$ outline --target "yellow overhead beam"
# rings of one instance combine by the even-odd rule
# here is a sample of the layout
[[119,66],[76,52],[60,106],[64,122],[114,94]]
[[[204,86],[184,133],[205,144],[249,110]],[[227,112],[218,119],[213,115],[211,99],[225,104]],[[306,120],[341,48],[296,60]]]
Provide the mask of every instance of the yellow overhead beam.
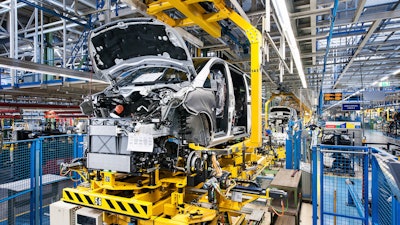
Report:
[[153,15],[157,17],[157,19],[173,27],[179,26],[178,25],[178,24],[177,20],[172,19],[172,18],[163,12],[159,12],[159,13]]
[[[162,11],[175,8],[175,6],[171,4],[168,0],[161,0],[159,1],[153,2],[148,5],[147,13],[151,15],[153,15],[159,12],[163,12]],[[181,1],[188,5],[192,5],[193,4],[202,2],[206,2],[208,0],[189,0],[185,1]],[[204,8],[203,10],[205,11]]]
[[[218,13],[212,13],[204,14],[203,18],[206,22],[211,23],[212,23],[225,19],[229,18],[225,15],[225,14],[217,12]],[[193,26],[198,25],[192,19],[188,18],[183,18],[185,19],[178,19],[177,26]]]
[[[208,22],[205,18],[205,10],[197,3],[202,1],[195,0],[191,1],[171,0],[162,0],[155,2],[149,4],[148,14],[157,16],[155,17],[160,20],[172,26],[188,26],[194,24],[198,25],[208,33],[215,38],[219,38],[221,35],[221,29],[220,25],[216,22]],[[173,8],[174,8],[182,13],[186,18],[174,20],[162,11]]]

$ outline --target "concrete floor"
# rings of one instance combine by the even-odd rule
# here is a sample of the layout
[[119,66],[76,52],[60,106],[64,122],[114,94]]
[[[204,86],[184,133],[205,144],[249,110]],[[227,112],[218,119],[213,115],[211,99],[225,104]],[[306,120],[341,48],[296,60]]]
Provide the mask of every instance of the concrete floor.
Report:
[[302,204],[300,216],[300,225],[311,225],[312,223],[312,204],[303,202]]
[[382,131],[365,129],[364,131],[364,135],[366,138],[366,142],[369,143],[388,143],[386,142],[398,143],[400,140],[394,139],[396,138],[389,137],[383,134]]

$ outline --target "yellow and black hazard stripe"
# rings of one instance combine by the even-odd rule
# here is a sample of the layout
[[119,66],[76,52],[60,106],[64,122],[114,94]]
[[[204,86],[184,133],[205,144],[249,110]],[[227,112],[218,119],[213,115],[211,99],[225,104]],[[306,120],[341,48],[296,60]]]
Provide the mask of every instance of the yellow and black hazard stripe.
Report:
[[63,191],[63,201],[64,201],[76,204],[113,212],[126,215],[144,219],[149,219],[152,215],[152,202],[141,201],[129,198],[125,198],[117,196],[106,195],[98,193],[92,193],[75,189],[69,188],[65,188]]

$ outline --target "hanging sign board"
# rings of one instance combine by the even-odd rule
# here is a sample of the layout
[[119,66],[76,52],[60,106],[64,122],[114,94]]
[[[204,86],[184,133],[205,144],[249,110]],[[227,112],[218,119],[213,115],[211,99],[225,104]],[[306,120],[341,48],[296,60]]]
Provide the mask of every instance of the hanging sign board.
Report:
[[343,104],[342,105],[342,111],[357,111],[361,109],[360,104],[361,103],[345,103]]
[[324,100],[327,101],[338,101],[342,100],[342,93],[324,93]]

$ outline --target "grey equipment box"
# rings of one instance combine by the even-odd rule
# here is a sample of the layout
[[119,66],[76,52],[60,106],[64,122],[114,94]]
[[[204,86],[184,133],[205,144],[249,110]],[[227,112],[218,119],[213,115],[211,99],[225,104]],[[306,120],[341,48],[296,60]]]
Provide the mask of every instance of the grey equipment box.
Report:
[[88,153],[87,156],[87,165],[89,169],[96,169],[109,170],[121,172],[125,172],[129,173],[133,171],[134,171],[134,164],[132,161],[132,156],[128,155],[115,155],[111,154],[93,153]]

